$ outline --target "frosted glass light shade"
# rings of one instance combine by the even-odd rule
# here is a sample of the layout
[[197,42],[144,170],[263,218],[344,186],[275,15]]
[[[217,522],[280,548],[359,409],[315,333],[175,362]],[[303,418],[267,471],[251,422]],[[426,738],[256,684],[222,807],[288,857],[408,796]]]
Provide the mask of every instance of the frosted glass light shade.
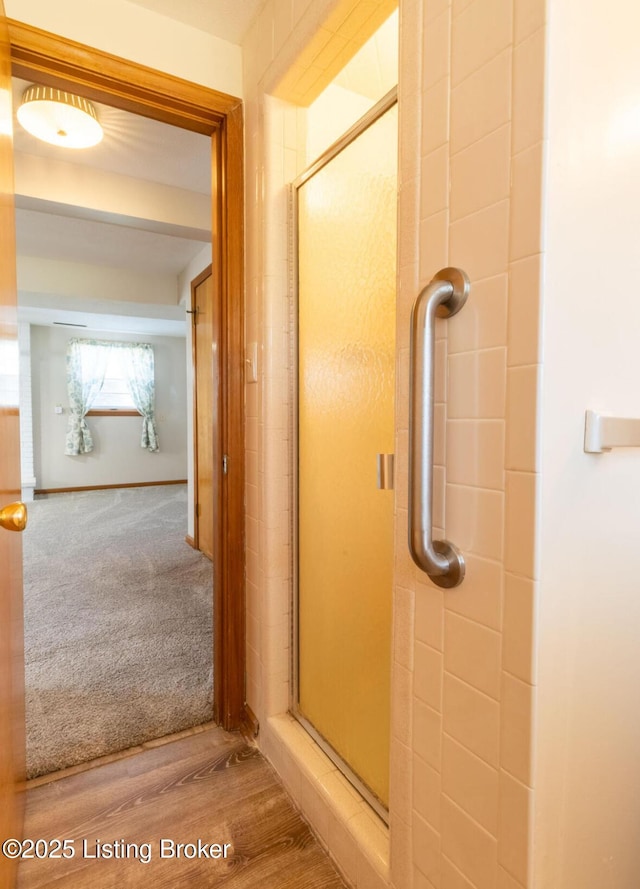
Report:
[[91,102],[79,96],[52,87],[33,85],[26,90],[17,113],[18,120],[22,127],[37,138],[51,144],[71,148],[86,148],[97,144],[103,137],[103,131]]

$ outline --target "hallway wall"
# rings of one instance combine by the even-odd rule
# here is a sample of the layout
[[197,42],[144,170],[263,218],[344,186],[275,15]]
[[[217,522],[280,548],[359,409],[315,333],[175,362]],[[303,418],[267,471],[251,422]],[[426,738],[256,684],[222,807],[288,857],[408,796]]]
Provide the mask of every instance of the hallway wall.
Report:
[[638,752],[640,748],[639,658],[640,602],[638,595],[638,504],[640,500],[640,454],[637,448],[616,449],[604,454],[583,453],[585,409],[622,417],[640,417],[638,335],[640,324],[638,233],[640,229],[640,71],[637,52],[640,12],[634,0],[615,0],[605,6],[569,0],[549,6],[548,135],[545,229],[546,248],[543,319],[544,381],[541,416],[541,576],[539,610],[539,696],[536,732],[537,771],[534,886],[546,889],[561,887],[634,889],[640,872]]
[[[245,44],[248,191],[247,244],[247,340],[261,343],[260,383],[247,385],[248,702],[260,717],[262,745],[347,876],[358,886],[438,889],[527,889],[531,884],[530,812],[534,785],[530,743],[535,674],[533,652],[534,591],[538,573],[535,512],[539,464],[535,428],[539,373],[538,326],[543,119],[544,5],[541,0],[515,4],[510,0],[403,2],[401,11],[400,156],[396,546],[393,640],[391,850],[389,873],[382,829],[363,838],[354,825],[362,812],[339,818],[327,785],[327,764],[310,758],[294,726],[277,716],[287,711],[291,570],[291,429],[289,419],[289,298],[285,183],[294,179],[301,129],[291,71],[317,84],[324,78],[322,65],[309,58],[310,46],[326,60],[334,53],[332,33],[340,34],[340,2],[291,5],[270,0]],[[459,589],[442,593],[413,565],[407,550],[408,346],[410,308],[418,292],[441,266],[461,265],[472,279],[472,296],[460,315],[439,330],[437,416],[436,520],[441,531],[464,551],[468,575]]]

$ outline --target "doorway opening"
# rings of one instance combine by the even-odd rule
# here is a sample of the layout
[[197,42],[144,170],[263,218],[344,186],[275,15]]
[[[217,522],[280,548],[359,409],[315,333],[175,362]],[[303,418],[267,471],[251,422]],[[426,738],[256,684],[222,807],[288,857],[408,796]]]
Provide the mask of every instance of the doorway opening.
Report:
[[[213,561],[214,637],[211,641],[214,660],[214,719],[225,728],[238,728],[244,720],[244,545],[243,514],[244,482],[242,393],[243,367],[242,220],[242,110],[240,100],[66,41],[11,21],[10,30],[13,75],[28,81],[60,86],[95,101],[208,136],[211,146],[212,214],[212,253],[216,299],[222,321],[218,346],[218,390],[216,394],[219,416],[213,443],[215,474],[213,513],[215,530]],[[223,455],[226,459],[227,473],[222,472]]]
[[[73,152],[35,139],[14,122],[23,501],[29,501],[29,525],[23,536],[27,777],[32,779],[213,720],[212,548],[205,558],[188,545],[194,502],[190,417],[191,384],[189,307],[191,278],[211,261],[211,149],[209,137],[94,102],[104,136],[98,145]],[[14,78],[13,107],[18,109],[29,82]],[[202,508],[211,521],[214,488]],[[207,393],[210,418],[214,400],[210,385]]]

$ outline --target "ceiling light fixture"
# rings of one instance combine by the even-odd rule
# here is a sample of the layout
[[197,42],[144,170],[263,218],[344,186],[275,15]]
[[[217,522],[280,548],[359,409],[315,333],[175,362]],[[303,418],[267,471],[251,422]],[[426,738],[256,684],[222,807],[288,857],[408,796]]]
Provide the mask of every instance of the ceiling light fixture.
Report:
[[100,142],[104,134],[92,103],[81,97],[53,87],[32,85],[24,92],[21,104],[17,111],[18,120],[24,129],[37,138],[54,145],[71,148],[88,148]]

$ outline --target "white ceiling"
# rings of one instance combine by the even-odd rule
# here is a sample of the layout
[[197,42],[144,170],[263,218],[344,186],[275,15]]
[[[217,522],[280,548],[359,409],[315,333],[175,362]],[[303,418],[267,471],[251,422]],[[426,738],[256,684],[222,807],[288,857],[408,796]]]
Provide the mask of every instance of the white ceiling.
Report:
[[[178,275],[203,248],[202,231],[194,235],[184,226],[158,225],[151,207],[148,218],[131,219],[124,212],[101,214],[106,221],[99,221],[100,214],[86,208],[96,206],[84,189],[92,180],[87,168],[206,195],[211,193],[211,143],[208,137],[94,102],[105,135],[103,141],[93,148],[77,151],[51,146],[32,137],[14,119],[14,147],[17,162],[24,154],[76,166],[87,205],[53,203],[42,198],[17,194],[16,224],[17,252],[22,256],[128,270],[140,274],[171,276],[177,284]],[[44,306],[30,312],[28,305],[37,302],[38,294],[24,292],[20,293],[21,319],[40,324],[63,320],[88,324],[95,329],[125,330],[175,335],[178,328],[184,330],[184,323],[168,315],[164,306],[160,317],[154,317],[153,307],[140,303],[139,318],[109,315],[109,309],[95,305],[78,305],[77,313],[66,304],[64,312]],[[13,89],[15,110],[29,82],[14,78]],[[65,298],[61,294],[58,304],[62,307]],[[184,318],[184,307],[178,313]]]
[[91,149],[72,150],[47,144],[33,137],[20,126],[15,115],[23,94],[30,82],[13,77],[14,151],[67,162],[74,161],[82,165],[206,194],[210,193],[211,171],[211,143],[209,137],[98,103],[93,103],[104,132],[104,139]]
[[240,44],[253,19],[263,4],[264,0],[128,0],[133,3],[151,10],[159,14],[199,29],[234,44]]
[[23,209],[16,209],[16,233],[19,255],[101,266],[112,266],[137,272],[163,273],[177,277],[187,264],[205,246],[202,242],[119,225]]

